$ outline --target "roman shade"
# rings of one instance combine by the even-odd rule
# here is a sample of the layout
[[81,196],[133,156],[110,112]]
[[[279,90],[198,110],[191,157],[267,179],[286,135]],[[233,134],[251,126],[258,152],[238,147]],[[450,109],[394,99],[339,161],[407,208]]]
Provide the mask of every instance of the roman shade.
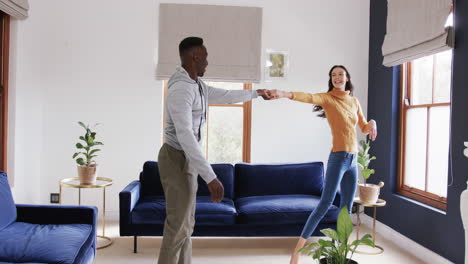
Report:
[[14,18],[19,19],[23,19],[28,17],[28,11],[29,7],[28,0],[0,0],[0,10],[4,12]]
[[202,37],[208,52],[209,65],[203,79],[219,81],[248,82],[259,82],[261,78],[261,33],[262,9],[255,7],[222,6],[212,5],[171,4],[160,4],[159,11],[159,32],[158,61],[156,71],[156,79],[168,79],[180,64],[178,46],[181,40],[190,36]]
[[419,58],[437,53],[452,48],[454,43],[453,28],[450,26],[446,27],[445,25],[452,6],[452,0],[388,0],[387,31],[382,48],[382,52],[384,57],[383,65],[388,66],[394,66]]

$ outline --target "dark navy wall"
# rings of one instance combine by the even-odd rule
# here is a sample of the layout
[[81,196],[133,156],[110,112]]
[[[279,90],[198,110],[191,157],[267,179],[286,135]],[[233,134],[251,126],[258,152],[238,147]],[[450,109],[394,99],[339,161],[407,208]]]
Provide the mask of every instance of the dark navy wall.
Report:
[[378,209],[377,218],[381,222],[429,249],[456,263],[464,263],[464,230],[460,215],[460,194],[465,189],[468,176],[468,159],[463,156],[463,142],[468,140],[468,0],[455,0],[455,32],[456,36],[453,65],[452,109],[451,128],[453,184],[448,187],[448,207],[446,213],[402,197],[396,194],[398,142],[398,123],[399,119],[398,100],[398,67],[390,68],[381,65],[383,60],[381,49],[386,30],[387,0],[370,1],[369,73],[368,118],[377,120],[379,136],[372,146],[372,153],[378,157],[373,163],[377,175],[370,178],[371,182],[385,181],[386,185],[381,191],[381,197],[387,201],[387,206]]

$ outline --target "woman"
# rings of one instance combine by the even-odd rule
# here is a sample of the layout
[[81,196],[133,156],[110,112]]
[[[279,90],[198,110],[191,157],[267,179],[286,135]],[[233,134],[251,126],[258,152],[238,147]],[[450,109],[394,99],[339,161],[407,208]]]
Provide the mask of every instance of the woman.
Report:
[[314,111],[319,112],[319,117],[327,118],[332,133],[333,143],[327,166],[324,187],[319,204],[310,215],[305,225],[291,257],[290,264],[297,264],[299,259],[299,254],[297,251],[304,246],[306,239],[310,237],[334,200],[339,185],[340,185],[341,195],[340,208],[346,206],[351,209],[357,184],[357,151],[358,153],[356,130],[356,123],[364,134],[369,134],[370,140],[375,140],[377,133],[376,121],[372,120],[367,122],[362,112],[358,99],[352,96],[353,90],[353,86],[351,82],[351,76],[345,67],[341,65],[334,65],[329,72],[329,88],[327,93],[322,93],[312,94],[300,92],[289,92],[276,90],[270,91],[272,98],[285,98],[306,103],[314,104]]

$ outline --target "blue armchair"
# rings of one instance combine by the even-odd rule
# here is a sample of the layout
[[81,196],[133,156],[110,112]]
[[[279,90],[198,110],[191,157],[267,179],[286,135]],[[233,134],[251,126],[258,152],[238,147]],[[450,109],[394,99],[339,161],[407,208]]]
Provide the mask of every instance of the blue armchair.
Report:
[[52,263],[83,264],[92,263],[96,254],[96,238],[97,208],[89,206],[63,206],[41,205],[15,205],[7,179],[6,173],[0,171],[0,264],[7,263]]

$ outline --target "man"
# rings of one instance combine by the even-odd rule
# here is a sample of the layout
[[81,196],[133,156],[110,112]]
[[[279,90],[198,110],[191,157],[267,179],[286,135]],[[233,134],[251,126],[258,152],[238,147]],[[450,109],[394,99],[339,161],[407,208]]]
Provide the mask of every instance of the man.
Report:
[[264,90],[241,90],[233,91],[215,88],[206,85],[199,77],[203,76],[208,64],[207,58],[208,54],[201,38],[195,37],[187,37],[179,43],[179,51],[182,67],[179,67],[169,80],[166,100],[165,123],[165,144],[161,147],[158,158],[161,181],[164,190],[166,202],[166,217],[163,234],[163,239],[159,257],[158,264],[184,264],[191,263],[191,236],[193,232],[197,186],[197,176],[200,175],[207,184],[213,202],[220,202],[224,194],[223,184],[218,180],[209,163],[204,157],[200,147],[202,126],[206,120],[206,114],[209,103],[222,104],[248,101],[261,95],[265,100],[269,99],[269,94]]

